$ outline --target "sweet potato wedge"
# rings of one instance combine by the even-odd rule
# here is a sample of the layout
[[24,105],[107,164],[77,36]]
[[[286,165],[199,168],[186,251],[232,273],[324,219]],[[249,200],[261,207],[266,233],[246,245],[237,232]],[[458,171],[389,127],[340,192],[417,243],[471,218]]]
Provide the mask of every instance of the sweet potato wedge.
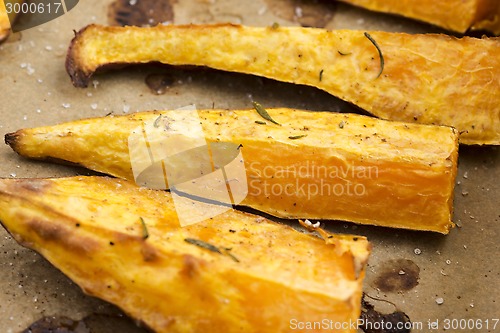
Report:
[[193,65],[257,75],[282,81],[313,86],[354,104],[383,119],[454,126],[461,133],[460,142],[464,144],[500,144],[500,38],[465,38],[459,39],[444,35],[412,35],[400,33],[351,31],[347,30],[331,31],[320,29],[288,27],[260,28],[229,25],[175,26],[159,26],[151,28],[127,27],[109,27],[90,25],[79,32],[71,43],[68,53],[66,67],[75,86],[87,86],[90,77],[97,69],[114,64],[158,62],[173,65]]
[[[8,12],[4,2],[4,0],[0,0],[0,43],[7,39],[11,32],[11,22],[14,22],[18,15],[12,11],[9,14]],[[10,5],[13,5],[17,3],[20,4],[24,2],[24,0],[11,0],[9,1]]]
[[430,23],[437,26],[453,31],[464,33],[470,29],[475,29],[488,30],[492,32],[496,35],[500,35],[500,2],[497,0],[449,0],[445,1],[425,0],[416,1],[412,0],[339,0],[344,2],[376,11],[396,14]]
[[5,5],[3,0],[0,0],[0,43],[6,39],[9,35],[10,33],[10,22],[9,17],[7,14]]
[[299,232],[291,228],[254,215],[230,210],[209,220],[183,228],[179,225],[170,192],[142,189],[126,181],[101,177],[77,177],[56,179],[0,179],[0,221],[19,243],[40,253],[89,294],[115,304],[156,332],[247,332],[264,333],[289,332],[292,321],[307,322],[330,320],[334,323],[347,323],[345,329],[323,329],[316,332],[356,332],[347,325],[359,318],[364,268],[369,252],[369,244],[364,237],[332,235],[320,230],[325,240]]
[[[246,170],[242,177],[232,176],[237,184],[246,184],[248,190],[241,204],[282,218],[337,219],[382,226],[439,232],[446,234],[453,225],[451,218],[452,214],[454,181],[457,172],[458,134],[450,127],[392,122],[360,115],[280,109],[268,109],[268,114],[278,125],[264,119],[254,110],[239,110],[235,111],[213,110],[197,111],[203,135],[213,154],[213,144],[226,144],[230,152],[241,152]],[[192,126],[181,125],[174,131],[175,121],[164,123],[160,121],[177,118],[183,111],[154,111],[121,116],[88,119],[52,126],[21,130],[6,135],[5,140],[20,155],[31,158],[64,160],[101,172],[129,180],[139,179],[132,169],[132,158],[139,153],[130,149],[130,136],[138,128],[153,129],[152,123],[164,133],[181,133],[171,142],[148,135],[148,143],[142,146],[170,148],[192,136]],[[178,170],[186,181],[201,177],[200,162],[189,157],[185,157],[169,170]],[[234,156],[221,163],[220,169],[232,160]],[[155,158],[151,163],[158,163],[162,158]],[[204,173],[214,172],[213,168]]]

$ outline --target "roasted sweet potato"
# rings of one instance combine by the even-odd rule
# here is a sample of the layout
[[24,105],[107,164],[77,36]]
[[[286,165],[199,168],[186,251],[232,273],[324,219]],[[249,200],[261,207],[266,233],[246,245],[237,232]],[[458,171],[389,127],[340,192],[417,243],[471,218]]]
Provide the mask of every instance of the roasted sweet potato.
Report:
[[3,0],[0,0],[0,43],[6,39],[10,33],[10,21],[8,16],[6,10]]
[[324,328],[315,332],[356,332],[347,325],[359,317],[364,266],[369,253],[369,243],[362,237],[331,235],[319,229],[325,240],[296,231],[291,228],[254,215],[231,210],[213,218],[184,228],[180,227],[170,193],[139,188],[125,181],[101,177],[77,177],[62,179],[0,179],[0,221],[19,243],[37,251],[81,287],[86,293],[116,304],[133,317],[143,322],[156,332],[247,332],[264,333],[289,332],[294,323],[330,321],[345,324],[343,329]]
[[[241,110],[235,111],[213,110],[197,111],[205,141],[209,144],[214,156],[214,143],[225,145],[226,151],[242,154],[246,175],[225,177],[226,181],[236,178],[231,184],[246,184],[248,192],[241,204],[279,217],[290,218],[337,219],[390,227],[435,231],[446,234],[453,225],[451,221],[454,183],[457,170],[458,134],[450,127],[392,122],[360,115],[280,109],[268,109],[268,114],[278,125],[261,117],[256,110]],[[159,163],[162,159],[149,160],[148,154],[129,150],[131,133],[144,126],[148,133],[155,127],[168,135],[180,134],[167,140],[149,135],[143,146],[156,147],[160,149],[178,149],[182,142],[192,137],[192,126],[178,125],[173,120],[183,111],[162,111],[82,120],[53,126],[21,130],[6,135],[5,140],[20,155],[31,158],[64,160],[101,172],[127,179],[138,179],[138,174],[133,172],[131,159],[140,156],[148,163]],[[187,155],[174,165],[166,166],[166,170],[177,170],[186,181],[197,179],[205,173],[198,166],[203,163]],[[237,156],[233,155],[218,164],[220,169]],[[211,167],[205,174],[216,171]],[[164,172],[160,169],[159,174],[162,180]]]
[[496,38],[458,38],[433,34],[412,35],[401,33],[351,31],[347,30],[331,31],[320,29],[288,27],[257,28],[230,25],[174,26],[159,26],[151,28],[127,27],[109,27],[90,25],[79,32],[71,43],[67,58],[67,70],[76,86],[86,86],[91,75],[99,68],[114,64],[158,62],[173,65],[194,65],[263,76],[282,81],[317,87],[354,104],[381,118],[401,121],[454,126],[461,133],[460,142],[466,144],[500,144],[500,40]]
[[468,29],[476,29],[489,30],[498,36],[500,33],[500,2],[497,0],[449,0],[445,1],[425,0],[416,1],[414,0],[339,0],[341,1],[372,10],[400,15],[411,18],[427,22],[443,28],[461,33],[465,33]]
[[[8,14],[7,9],[5,5],[4,0],[0,0],[0,43],[7,39],[7,38],[10,34],[11,30],[11,22],[13,22],[17,17],[19,15],[12,11]],[[24,2],[24,0],[11,0],[8,2],[12,5],[16,4],[16,3],[20,4]]]

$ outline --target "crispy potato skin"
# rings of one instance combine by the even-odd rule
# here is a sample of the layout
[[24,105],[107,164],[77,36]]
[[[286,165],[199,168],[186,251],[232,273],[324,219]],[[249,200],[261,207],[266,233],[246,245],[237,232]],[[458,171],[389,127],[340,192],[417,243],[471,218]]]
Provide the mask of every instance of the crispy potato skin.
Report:
[[198,65],[223,70],[258,75],[286,82],[313,86],[354,104],[383,119],[454,126],[461,133],[460,142],[464,144],[500,144],[500,48],[500,40],[496,38],[479,39],[466,37],[459,39],[444,35],[412,35],[401,33],[369,32],[380,48],[386,63],[382,73],[378,78],[381,67],[377,49],[362,31],[343,30],[329,31],[321,29],[288,27],[270,28],[257,28],[231,25],[181,26],[159,26],[151,28],[127,27],[109,27],[90,25],[79,32],[71,43],[67,58],[67,70],[76,86],[86,86],[91,75],[99,68],[119,64],[158,62],[171,65]]
[[[336,322],[356,321],[360,314],[360,303],[364,268],[369,252],[369,243],[362,237],[332,235],[326,241],[256,216],[231,210],[204,222],[180,228],[170,192],[142,189],[125,181],[101,177],[74,177],[76,178],[44,179],[0,180],[0,219],[5,228],[22,244],[37,251],[74,281],[87,293],[113,303],[157,332],[264,332],[290,332],[290,320],[309,321],[332,320]],[[239,263],[227,256],[187,243],[186,238],[198,239],[220,247],[232,248],[231,253],[238,258]],[[140,218],[144,219],[150,236],[143,239]],[[347,329],[327,332],[356,332]]]
[[465,33],[468,29],[482,29],[491,31],[496,35],[500,35],[500,3],[496,0],[452,0],[446,1],[424,0],[417,1],[411,0],[339,0],[347,3],[366,8],[371,10],[395,14],[427,22],[443,28],[461,33]]
[[[453,128],[447,127],[392,122],[359,115],[282,109],[268,109],[269,115],[282,125],[262,125],[255,123],[264,119],[254,110],[202,110],[198,112],[207,142],[225,142],[240,145],[247,175],[248,195],[241,204],[284,218],[336,219],[390,227],[434,231],[446,234],[452,226],[453,192],[457,169],[458,135]],[[128,139],[133,130],[145,123],[150,123],[160,116],[167,119],[172,111],[154,111],[121,116],[88,119],[52,126],[21,130],[6,135],[5,141],[22,156],[39,159],[53,158],[79,164],[93,170],[126,179],[133,180],[128,144]],[[273,191],[272,188],[286,189],[286,193]],[[181,169],[188,173],[189,163]],[[307,135],[294,140],[289,137]]]

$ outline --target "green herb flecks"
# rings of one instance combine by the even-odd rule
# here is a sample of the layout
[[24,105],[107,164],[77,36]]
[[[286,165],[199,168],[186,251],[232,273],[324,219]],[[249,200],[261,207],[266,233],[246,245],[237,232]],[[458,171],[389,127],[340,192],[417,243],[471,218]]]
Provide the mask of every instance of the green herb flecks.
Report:
[[339,126],[340,129],[343,129],[345,124],[345,122],[343,121],[341,121],[338,126]]
[[302,134],[304,135],[289,136],[288,138],[292,140],[300,139],[307,136],[307,134]]
[[322,79],[324,70],[322,69],[319,73],[319,80],[321,83]]
[[279,28],[280,27],[279,23],[275,22],[274,22],[271,27],[271,29],[273,29],[274,30]]
[[262,105],[256,102],[253,102],[253,105],[255,109],[259,114],[261,117],[273,123],[281,126],[280,124],[273,119],[271,117],[266,110]]
[[239,263],[241,261],[229,251],[233,250],[230,248],[222,248],[222,249],[216,246],[201,240],[191,238],[187,238],[183,240],[188,243],[199,247],[210,251],[216,253],[220,254],[224,254],[231,258],[234,261]]
[[351,52],[346,53],[339,50],[336,51],[342,56],[352,55],[351,54],[353,53]]
[[217,247],[216,246],[206,242],[199,240],[191,238],[187,238],[183,240],[188,243],[213,252],[216,253],[222,254],[221,250]]
[[154,122],[154,127],[157,128],[159,127],[161,118],[162,118],[162,114],[160,114],[156,119]]
[[233,250],[230,248],[224,248],[224,250],[225,254],[229,256],[232,260],[239,263],[241,261],[229,251]]
[[255,121],[256,124],[264,125],[268,124],[266,122],[262,121]]
[[384,65],[385,63],[383,55],[381,50],[378,44],[377,43],[369,33],[365,32],[364,31],[364,36],[375,46],[379,54],[380,60],[380,71],[376,78],[379,78],[382,73],[384,69]]
[[140,216],[140,220],[142,227],[142,237],[145,241],[149,236],[149,234],[147,226],[143,218],[141,217]]

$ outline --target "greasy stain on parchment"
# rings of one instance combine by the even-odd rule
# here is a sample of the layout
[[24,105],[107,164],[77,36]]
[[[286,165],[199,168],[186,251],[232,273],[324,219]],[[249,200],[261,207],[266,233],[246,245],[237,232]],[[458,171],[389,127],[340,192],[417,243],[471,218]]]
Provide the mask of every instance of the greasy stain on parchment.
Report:
[[153,94],[157,95],[161,95],[166,93],[168,89],[174,85],[176,81],[174,76],[167,73],[152,73],[147,75],[145,79],[146,84]]
[[388,314],[384,314],[377,311],[373,305],[366,301],[366,295],[363,293],[360,319],[362,324],[358,327],[366,333],[410,333],[411,330],[406,327],[411,327],[411,320],[407,314],[398,310]]
[[378,273],[374,281],[374,286],[384,292],[390,292],[407,291],[412,289],[418,285],[420,269],[412,260],[404,259],[397,259],[395,260],[390,260],[383,262],[378,270]]
[[173,23],[174,17],[173,6],[176,0],[116,0],[108,6],[108,20],[110,25],[127,26],[154,26],[163,23]]
[[52,316],[44,317],[30,325],[27,329],[21,332],[23,333],[112,333],[116,332],[125,333],[144,333],[148,332],[146,329],[136,326],[132,320],[126,316],[120,315],[91,314],[80,320],[75,320],[62,316]]
[[335,1],[321,0],[265,0],[266,3],[271,12],[275,15],[286,20],[299,23],[302,27],[307,27],[324,28],[333,17],[336,7]]

